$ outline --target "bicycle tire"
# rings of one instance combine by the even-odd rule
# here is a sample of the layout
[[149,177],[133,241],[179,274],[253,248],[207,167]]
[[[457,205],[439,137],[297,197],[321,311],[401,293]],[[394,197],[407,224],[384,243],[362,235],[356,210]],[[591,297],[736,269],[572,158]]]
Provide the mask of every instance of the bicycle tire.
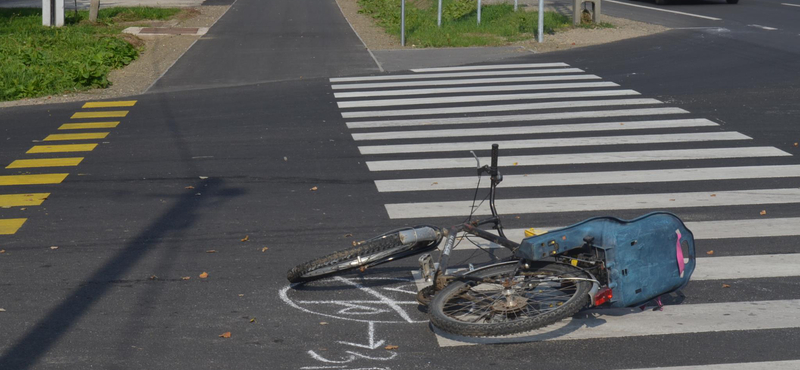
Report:
[[421,242],[410,244],[403,244],[400,240],[397,230],[363,242],[351,247],[298,265],[287,272],[287,279],[292,283],[306,282],[323,278],[334,274],[351,270],[366,265],[372,266],[426,251],[435,248],[438,242]]
[[[431,322],[437,327],[452,334],[474,337],[487,337],[507,335],[529,331],[546,326],[573,315],[587,305],[592,284],[590,275],[582,270],[572,266],[556,263],[537,262],[528,264],[528,268],[517,272],[513,279],[511,298],[505,293],[501,282],[508,282],[507,277],[517,267],[517,263],[508,263],[474,272],[470,276],[482,278],[480,282],[463,279],[456,279],[443,289],[435,294],[429,308]],[[565,301],[536,301],[535,295],[543,292],[542,283],[558,283],[559,289],[550,289],[542,296],[546,299],[554,291],[560,291],[567,297]],[[481,291],[491,292],[493,287],[495,292],[493,295]],[[510,307],[507,303],[511,300],[515,302]],[[470,306],[460,310],[459,306]],[[535,281],[536,287],[530,287]]]

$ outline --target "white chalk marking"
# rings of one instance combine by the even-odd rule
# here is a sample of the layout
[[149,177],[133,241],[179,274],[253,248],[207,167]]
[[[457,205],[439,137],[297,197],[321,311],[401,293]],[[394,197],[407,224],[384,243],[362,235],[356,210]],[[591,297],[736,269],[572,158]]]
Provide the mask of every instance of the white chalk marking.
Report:
[[483,102],[518,100],[551,99],[563,99],[593,97],[628,96],[641,95],[637,91],[627,89],[615,90],[582,91],[572,92],[558,92],[515,94],[485,95],[473,95],[463,96],[439,97],[368,100],[352,101],[341,102],[337,103],[340,109],[353,108],[377,107],[442,104]]
[[363,292],[373,296],[377,298],[384,304],[391,308],[401,317],[408,322],[414,322],[414,321],[403,308],[398,305],[395,301],[381,294],[375,290],[364,286],[360,284],[344,278],[336,276],[334,279],[357,288]]
[[718,18],[700,15],[689,13],[671,10],[669,10],[640,5],[632,4],[624,2],[612,0],[604,0],[607,2],[622,5],[647,9],[651,10],[671,13],[676,14],[684,15],[693,17],[705,19],[718,21],[723,19]]
[[408,139],[425,138],[460,137],[506,135],[521,135],[551,133],[604,131],[634,130],[645,129],[672,128],[699,127],[719,126],[719,125],[706,119],[676,119],[674,120],[636,121],[628,122],[609,122],[526,126],[463,129],[422,130],[412,131],[398,131],[371,133],[355,133],[351,135],[355,141]]
[[602,79],[598,75],[583,74],[581,75],[567,75],[545,76],[521,77],[497,78],[461,79],[447,80],[435,80],[413,81],[378,83],[365,83],[355,84],[333,85],[330,87],[334,90],[355,89],[371,89],[397,87],[430,86],[444,86],[501,83],[515,83],[530,82],[553,81],[582,80],[591,80]]
[[800,4],[796,4],[784,3],[780,3],[783,5],[787,6],[800,7]]
[[771,31],[778,30],[777,28],[770,27],[753,24],[748,25],[748,26],[757,28],[761,28],[762,29]]
[[580,73],[585,71],[577,68],[554,68],[550,69],[517,70],[497,71],[471,72],[445,73],[415,74],[391,75],[367,76],[357,77],[330,78],[329,81],[333,83],[371,81],[402,80],[431,79],[446,78],[469,77],[492,76],[523,75],[548,74],[559,73]]
[[412,72],[419,73],[440,72],[457,71],[480,70],[490,70],[511,69],[534,68],[559,67],[569,67],[569,65],[562,62],[556,63],[539,63],[517,64],[480,65],[474,66],[446,67],[425,68],[411,69]]
[[542,148],[565,147],[592,146],[625,145],[668,143],[704,142],[715,141],[748,140],[752,138],[737,132],[712,132],[708,133],[668,134],[646,135],[610,136],[596,137],[564,138],[491,141],[445,143],[407,144],[364,146],[359,146],[359,151],[364,155],[408,153],[442,152],[480,150],[488,150],[494,144],[498,144],[504,149]]
[[[503,214],[535,214],[591,211],[653,209],[663,209],[667,210],[694,207],[708,207],[779,204],[791,204],[800,203],[800,188],[788,188],[784,189],[769,189],[704,192],[689,192],[592,196],[504,199],[496,201],[497,208]],[[461,216],[469,216],[472,200],[459,201],[386,204],[385,206],[391,219]],[[485,202],[482,206],[474,211],[474,215],[490,215],[489,205]]]
[[518,91],[537,90],[568,89],[585,88],[618,87],[618,84],[611,82],[578,82],[576,83],[529,84],[524,85],[482,86],[447,88],[412,89],[396,90],[364,91],[334,93],[334,97],[338,99],[369,97],[396,96],[407,96],[420,95],[443,94],[467,93],[490,92]]
[[662,104],[660,100],[640,98],[641,99],[613,99],[601,100],[567,101],[536,103],[510,104],[494,105],[468,106],[441,108],[407,109],[396,110],[341,112],[342,118],[388,117],[397,116],[433,115],[475,113],[492,112],[504,112],[518,110],[554,109],[588,107],[620,106],[637,105],[649,105]]
[[[756,179],[800,177],[800,165],[778,165],[772,166],[711,167],[707,168],[690,168],[624,171],[581,172],[561,173],[544,173],[517,175],[504,175],[501,188],[527,187],[592,185],[609,184],[659,183],[694,181],[712,181],[742,179]],[[475,176],[463,176],[461,177],[445,177],[402,179],[376,180],[375,184],[379,192],[428,191],[462,189],[475,189],[477,180]],[[489,181],[481,182],[482,188],[489,188]]]
[[[537,166],[571,164],[644,162],[653,161],[692,160],[738,158],[775,157],[791,156],[792,155],[773,147],[742,147],[740,148],[723,148],[633,151],[617,152],[599,152],[591,153],[512,156],[500,156],[499,161],[499,167],[520,166]],[[387,171],[420,170],[455,168],[473,168],[477,165],[475,159],[471,157],[465,158],[438,158],[401,160],[367,161],[366,163],[370,171]],[[480,157],[480,163],[489,163],[490,157]]]
[[337,343],[373,350],[384,344],[385,343],[384,339],[376,342],[374,336],[374,322],[368,322],[368,344],[360,344],[348,342],[341,341],[337,341]]
[[641,108],[637,109],[608,110],[600,111],[569,112],[553,113],[525,114],[493,116],[442,118],[391,120],[348,122],[347,125],[349,129],[368,128],[391,127],[425,126],[463,124],[495,123],[506,122],[531,121],[552,120],[587,118],[606,118],[610,117],[639,116],[677,114],[685,114],[689,112],[679,108]]

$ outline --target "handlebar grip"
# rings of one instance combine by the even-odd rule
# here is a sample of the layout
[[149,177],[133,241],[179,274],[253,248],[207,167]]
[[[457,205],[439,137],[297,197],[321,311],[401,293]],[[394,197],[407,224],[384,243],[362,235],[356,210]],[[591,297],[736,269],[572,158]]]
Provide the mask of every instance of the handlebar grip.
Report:
[[496,176],[498,172],[498,159],[499,145],[497,144],[492,144],[491,159],[491,164],[490,168],[491,176]]

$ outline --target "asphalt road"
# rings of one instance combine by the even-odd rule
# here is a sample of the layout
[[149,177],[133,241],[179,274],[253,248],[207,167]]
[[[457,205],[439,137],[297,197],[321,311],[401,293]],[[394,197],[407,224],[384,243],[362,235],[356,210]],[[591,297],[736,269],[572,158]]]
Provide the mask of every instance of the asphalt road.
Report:
[[[330,81],[332,77],[379,75],[373,61],[331,2],[279,1],[266,8],[260,1],[238,0],[228,14],[172,68],[150,93],[124,100],[137,101],[130,107],[87,108],[76,104],[2,109],[0,164],[22,159],[84,158],[76,167],[4,169],[2,175],[69,173],[60,184],[3,184],[0,195],[19,195],[0,211],[0,220],[27,219],[19,230],[0,237],[0,369],[219,369],[417,369],[464,368],[631,369],[679,366],[710,370],[709,364],[763,363],[721,368],[797,368],[799,272],[791,263],[798,252],[797,172],[798,53],[789,6],[763,2],[681,4],[662,8],[721,18],[717,21],[614,4],[604,6],[609,14],[642,17],[684,29],[608,45],[508,60],[503,63],[562,63],[582,71],[521,75],[538,67],[519,68],[507,76],[519,81],[439,86],[476,88],[472,91],[374,98],[333,96],[350,91],[376,92],[385,88],[333,89],[334,85],[379,82],[425,81],[419,74],[476,72],[402,72],[383,76],[417,75],[406,80]],[[565,211],[540,211],[535,206],[505,215],[507,229],[566,225],[600,213],[632,218],[649,208],[624,209],[636,200],[631,197],[598,211],[583,207],[596,201],[585,197],[644,195],[645,201],[660,200],[697,229],[699,255],[708,262],[724,257],[720,277],[699,278],[685,290],[686,300],[661,312],[585,317],[580,321],[601,331],[590,339],[584,327],[565,327],[554,340],[500,345],[465,345],[463,338],[438,338],[413,300],[412,259],[336,280],[292,288],[284,281],[287,268],[389,229],[418,223],[453,224],[464,217],[396,213],[394,205],[470,200],[473,189],[379,191],[376,181],[474,176],[472,168],[448,166],[419,169],[428,159],[448,163],[471,157],[463,149],[434,153],[437,148],[473,141],[507,141],[546,138],[566,146],[503,149],[502,156],[520,161],[503,169],[509,185],[513,175],[551,176],[562,181],[573,173],[586,182],[500,188],[501,200],[560,198]],[[598,78],[529,83],[613,82],[620,86],[556,88],[557,92],[635,90],[636,96],[530,99],[340,108],[338,103],[383,99],[467,97],[515,92],[477,92],[478,88],[522,85],[523,76],[594,76]],[[554,114],[504,123],[356,128],[356,122],[500,116],[512,114]],[[529,104],[579,100],[600,106],[468,112],[490,104]],[[453,136],[356,140],[353,134],[442,130],[461,130]],[[670,119],[668,124],[645,129],[562,130],[572,124],[650,122]],[[688,169],[707,177],[679,181],[634,181],[642,172]],[[85,153],[26,154],[33,145],[98,143]],[[702,193],[720,203],[671,205],[665,194]],[[42,142],[49,134],[109,132],[103,139]],[[656,113],[602,117],[608,110],[679,108],[689,113]],[[458,108],[458,113],[384,116],[386,110]],[[90,130],[58,130],[63,123],[120,122],[112,127]],[[367,150],[394,150],[403,144],[423,144],[418,152],[363,154]],[[72,118],[74,113],[128,111],[124,117]],[[587,172],[621,171],[620,179],[606,184]],[[499,129],[532,127],[550,127],[551,132],[521,134]],[[657,99],[639,105],[603,104],[611,99]],[[628,143],[601,144],[602,138],[634,135]],[[487,137],[465,137],[469,129],[487,128]],[[729,180],[715,177],[713,168],[728,168]],[[687,157],[646,159],[653,152]],[[620,152],[636,152],[605,161],[602,156]],[[583,113],[584,118],[558,118],[560,113]],[[413,169],[375,170],[404,163]],[[684,135],[684,141],[647,142]],[[468,249],[457,256],[460,263],[474,254]],[[47,198],[38,206],[13,204]],[[777,31],[748,27],[748,23],[774,27]],[[756,265],[756,273],[732,268]],[[427,81],[458,81],[453,75]],[[354,111],[370,117],[343,118]]]

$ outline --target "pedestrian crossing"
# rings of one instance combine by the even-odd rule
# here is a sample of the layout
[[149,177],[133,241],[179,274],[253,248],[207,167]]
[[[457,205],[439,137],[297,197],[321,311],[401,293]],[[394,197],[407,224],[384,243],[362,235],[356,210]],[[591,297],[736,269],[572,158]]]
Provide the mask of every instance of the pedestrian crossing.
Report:
[[[402,74],[329,79],[338,106],[382,197],[388,217],[402,224],[433,222],[446,226],[463,220],[465,216],[491,214],[487,203],[473,202],[476,163],[488,164],[491,144],[499,143],[501,152],[499,163],[505,179],[498,188],[497,206],[511,239],[521,240],[529,226],[544,232],[593,215],[613,215],[627,218],[655,210],[668,210],[682,217],[700,245],[715,242],[716,250],[700,254],[693,281],[727,288],[736,282],[767,284],[773,279],[800,277],[800,251],[791,240],[800,234],[800,189],[800,164],[791,154],[703,117],[564,63],[526,63],[416,69]],[[584,340],[645,335],[665,335],[800,328],[800,297],[782,297],[777,291],[772,300],[700,303],[669,306],[662,312],[587,311],[546,330],[496,339],[500,342],[552,340]],[[467,345],[481,341],[436,332],[441,346]],[[491,243],[473,238],[473,243],[462,243],[454,253],[474,253],[477,248],[496,248]],[[780,253],[759,254],[759,246],[773,243],[785,245]],[[691,297],[693,284],[685,291]]]

